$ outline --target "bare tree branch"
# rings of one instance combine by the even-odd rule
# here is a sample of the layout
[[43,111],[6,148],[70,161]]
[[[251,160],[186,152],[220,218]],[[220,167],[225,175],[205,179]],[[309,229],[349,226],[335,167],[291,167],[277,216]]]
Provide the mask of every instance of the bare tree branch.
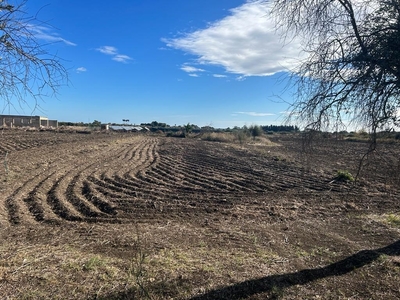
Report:
[[303,49],[308,55],[292,77],[297,88],[297,98],[293,105],[293,113],[290,117],[301,121],[305,127],[318,130],[350,123],[360,124],[374,133],[380,129],[387,129],[400,125],[400,0],[367,0],[363,1],[349,0],[275,0],[272,12],[276,19],[278,26],[303,38]]
[[35,26],[38,26],[36,18],[27,16],[24,8],[26,1],[14,6],[7,3],[7,1],[0,1],[0,97],[3,99],[5,106],[13,106],[18,103],[21,106],[27,104],[26,98],[29,96],[34,99],[35,108],[38,104],[38,100],[44,96],[51,96],[57,93],[60,86],[66,83],[68,79],[68,75],[66,70],[58,57],[47,52],[43,45],[40,45],[35,35]]

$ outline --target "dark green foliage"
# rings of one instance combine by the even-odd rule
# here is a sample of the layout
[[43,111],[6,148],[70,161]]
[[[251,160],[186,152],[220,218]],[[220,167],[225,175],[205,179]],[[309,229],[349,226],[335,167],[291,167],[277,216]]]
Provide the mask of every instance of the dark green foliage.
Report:
[[298,132],[299,130],[300,129],[296,126],[290,125],[268,125],[264,126],[261,126],[262,130],[270,134],[272,132]]
[[353,176],[349,171],[344,170],[341,170],[337,171],[337,176],[336,174],[335,180],[339,181],[343,181],[345,182],[349,181],[351,182],[355,180]]

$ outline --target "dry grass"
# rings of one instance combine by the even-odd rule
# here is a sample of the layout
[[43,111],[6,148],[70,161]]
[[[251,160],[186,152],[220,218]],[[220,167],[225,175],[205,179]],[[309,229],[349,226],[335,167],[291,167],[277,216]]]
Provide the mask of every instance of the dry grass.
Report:
[[222,132],[208,132],[210,133],[206,133],[202,134],[201,139],[207,141],[217,142],[232,143],[237,141],[237,140],[236,136],[232,133]]
[[[38,227],[34,229],[27,227],[19,227],[20,238],[15,241],[6,237],[0,249],[0,294],[6,295],[12,299],[86,299],[91,298],[110,299],[166,299],[170,297],[183,299],[195,293],[201,293],[218,286],[226,284],[227,277],[231,283],[254,277],[259,274],[271,271],[271,267],[283,258],[263,246],[263,242],[241,230],[238,224],[220,233],[216,233],[214,228],[200,228],[191,224],[169,223],[162,226],[151,224],[140,224],[139,232],[136,224],[115,226],[78,224],[64,227]],[[46,236],[52,238],[42,244]],[[8,228],[8,233],[13,234],[13,228]]]
[[[9,228],[3,231],[0,252],[0,293],[11,299],[186,299],[216,289],[259,278],[274,278],[275,274],[294,274],[298,270],[328,265],[346,256],[342,247],[348,247],[348,242],[333,232],[332,224],[324,224],[321,219],[309,222],[264,223],[254,224],[250,221],[228,219],[215,221],[205,226],[184,222],[151,223],[116,225],[104,225],[72,224],[64,226],[45,226]],[[272,297],[291,299],[297,292],[306,297],[313,294],[326,295],[348,297],[355,296],[361,290],[346,286],[345,281],[356,282],[363,278],[376,279],[376,272],[384,272],[379,281],[383,288],[396,287],[394,279],[398,281],[397,256],[382,255],[373,265],[332,281],[327,277],[303,287],[299,284],[288,288],[277,280],[262,298],[252,297],[257,300]],[[316,243],[304,243],[303,238],[311,232],[320,234],[330,227],[329,244],[320,240]],[[375,286],[365,293],[372,295],[377,292]],[[230,299],[228,290],[220,299]],[[364,225],[372,231],[371,224],[363,221]],[[350,252],[357,252],[358,245],[354,245]],[[340,290],[335,291],[339,284]],[[326,294],[321,294],[326,289]]]
[[201,135],[201,139],[207,141],[230,143],[253,146],[277,146],[277,144],[271,141],[265,136],[259,136],[252,138],[248,136],[242,132],[211,132],[209,133],[204,133]]

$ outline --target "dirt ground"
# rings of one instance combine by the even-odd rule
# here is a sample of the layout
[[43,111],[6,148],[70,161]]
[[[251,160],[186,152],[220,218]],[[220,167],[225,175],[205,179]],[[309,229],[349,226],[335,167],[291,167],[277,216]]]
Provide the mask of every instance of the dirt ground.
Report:
[[170,138],[153,135],[97,133],[31,132],[15,130],[0,132],[0,299],[400,299],[400,212],[399,165],[400,151],[398,143],[384,143],[363,162],[363,170],[357,178],[356,184],[337,178],[338,171],[346,171],[356,176],[362,155],[369,149],[367,143],[324,138],[316,140],[311,145],[298,135],[278,134],[242,144],[209,142],[195,136],[188,138]]

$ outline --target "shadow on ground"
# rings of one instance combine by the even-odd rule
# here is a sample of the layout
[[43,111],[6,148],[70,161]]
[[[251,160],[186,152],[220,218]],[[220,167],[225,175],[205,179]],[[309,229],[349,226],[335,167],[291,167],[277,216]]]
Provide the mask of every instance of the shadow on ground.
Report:
[[258,279],[249,280],[230,286],[210,291],[202,295],[193,297],[189,300],[232,299],[243,299],[261,293],[273,293],[276,289],[281,290],[296,285],[303,285],[318,279],[334,276],[343,275],[369,264],[376,260],[382,255],[400,255],[400,240],[385,247],[373,250],[364,250],[357,253],[342,260],[321,268],[313,269],[308,269],[297,272],[280,275],[274,275]]
[[[321,268],[302,270],[298,272],[279,275],[274,275],[242,282],[238,283],[234,285],[212,290],[204,294],[195,296],[188,300],[195,300],[228,299],[230,300],[243,299],[263,293],[269,294],[273,298],[279,298],[279,294],[286,288],[297,285],[303,285],[316,280],[328,277],[343,275],[374,262],[382,255],[386,255],[391,256],[400,255],[400,240],[385,247],[372,250],[364,250],[357,253],[344,259]],[[179,298],[179,290],[182,286],[182,283],[175,282],[155,288],[158,292],[157,294],[162,297],[167,295]],[[145,295],[141,295],[140,291],[129,289],[128,291],[108,295],[104,298],[95,298],[98,299],[149,299]],[[186,283],[185,289],[190,289],[190,284]]]

